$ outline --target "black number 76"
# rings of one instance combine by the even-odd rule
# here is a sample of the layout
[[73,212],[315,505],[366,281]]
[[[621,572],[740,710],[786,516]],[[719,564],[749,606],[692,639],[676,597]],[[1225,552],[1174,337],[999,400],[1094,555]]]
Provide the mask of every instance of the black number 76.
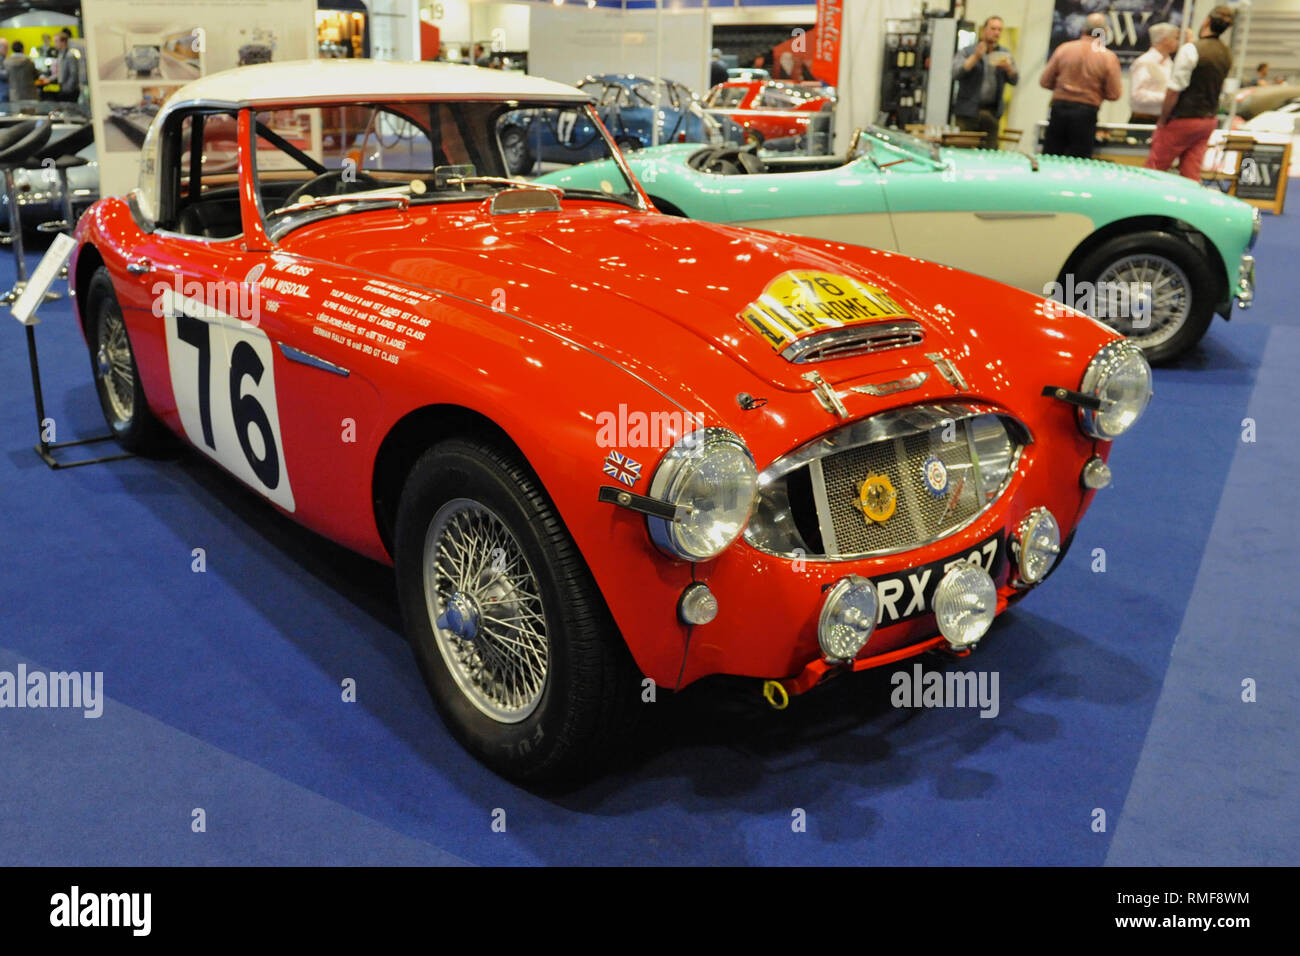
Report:
[[[240,395],[240,386],[244,377],[251,377],[255,386],[260,382],[265,368],[255,349],[246,341],[239,341],[231,352],[229,379],[230,407],[237,437],[246,460],[256,476],[269,490],[278,487],[280,472],[279,457],[269,419],[265,410],[254,394]],[[210,327],[208,323],[182,312],[177,315],[177,334],[179,339],[195,347],[198,352],[198,393],[203,441],[211,450],[216,451],[211,410],[210,380],[211,368]],[[263,440],[264,456],[258,459],[249,440],[249,425],[256,427]]]

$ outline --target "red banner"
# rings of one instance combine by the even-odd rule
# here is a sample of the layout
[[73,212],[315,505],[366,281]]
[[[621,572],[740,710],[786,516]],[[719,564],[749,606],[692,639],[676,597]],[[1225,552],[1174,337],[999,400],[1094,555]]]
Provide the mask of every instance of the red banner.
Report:
[[812,46],[812,56],[811,69],[816,78],[833,86],[838,86],[843,14],[845,0],[817,0],[817,26],[809,38]]

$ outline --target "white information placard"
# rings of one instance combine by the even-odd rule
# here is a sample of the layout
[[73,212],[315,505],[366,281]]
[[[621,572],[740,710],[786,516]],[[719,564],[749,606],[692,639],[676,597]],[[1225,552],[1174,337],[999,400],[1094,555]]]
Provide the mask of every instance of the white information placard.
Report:
[[12,315],[24,325],[35,325],[40,321],[34,316],[37,308],[76,246],[75,240],[67,234],[57,233],[21,294],[11,308]]

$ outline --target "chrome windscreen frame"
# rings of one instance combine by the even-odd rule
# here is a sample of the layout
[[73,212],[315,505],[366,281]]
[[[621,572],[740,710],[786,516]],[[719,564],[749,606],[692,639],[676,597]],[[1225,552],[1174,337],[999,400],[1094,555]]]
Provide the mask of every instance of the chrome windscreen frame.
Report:
[[1035,441],[1026,426],[1003,409],[994,406],[974,404],[916,405],[881,413],[846,425],[801,446],[773,462],[758,475],[758,492],[802,467],[809,467],[815,505],[822,528],[824,550],[837,551],[830,522],[826,520],[829,507],[820,473],[822,458],[854,448],[928,432],[948,421],[956,422],[989,414],[998,416],[1015,446],[1005,477],[993,496],[966,520],[944,531],[940,537],[899,547],[843,554],[812,554],[805,551],[777,551],[754,541],[752,520],[741,536],[747,545],[762,553],[785,559],[835,563],[887,556],[915,550],[957,535],[975,523],[1000,501],[1018,473],[1023,450]]

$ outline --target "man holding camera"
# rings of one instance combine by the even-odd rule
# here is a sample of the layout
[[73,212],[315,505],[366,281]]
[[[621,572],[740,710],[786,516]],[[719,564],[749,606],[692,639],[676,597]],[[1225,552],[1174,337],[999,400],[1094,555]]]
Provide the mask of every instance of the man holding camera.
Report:
[[1017,85],[1018,74],[1008,50],[998,43],[1003,27],[1002,18],[992,16],[981,25],[978,43],[959,51],[954,61],[953,74],[958,86],[953,108],[954,121],[961,130],[984,133],[983,148],[999,149],[998,129],[1003,107],[1003,92],[1006,84]]

